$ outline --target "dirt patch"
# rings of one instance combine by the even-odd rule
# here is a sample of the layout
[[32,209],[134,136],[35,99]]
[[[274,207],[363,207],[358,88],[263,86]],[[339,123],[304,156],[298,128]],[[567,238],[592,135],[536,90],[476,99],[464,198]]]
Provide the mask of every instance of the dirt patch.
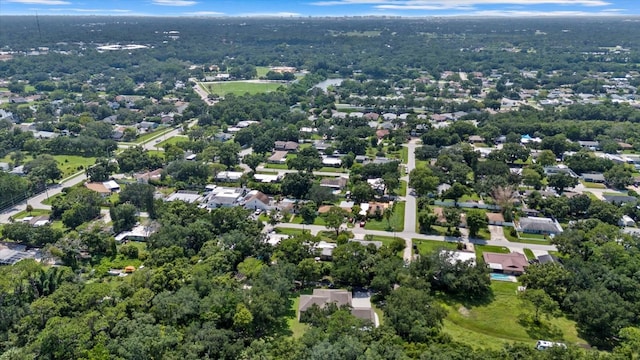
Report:
[[470,310],[463,306],[461,306],[458,308],[458,312],[465,317],[469,317],[470,315]]

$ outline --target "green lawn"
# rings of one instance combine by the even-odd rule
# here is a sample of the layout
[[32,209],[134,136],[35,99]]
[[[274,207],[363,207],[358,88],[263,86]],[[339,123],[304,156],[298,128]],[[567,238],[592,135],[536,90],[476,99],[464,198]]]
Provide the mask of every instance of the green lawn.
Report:
[[407,184],[407,182],[401,179],[399,187],[397,191],[397,194],[400,196],[406,196]]
[[[50,210],[38,209],[33,209],[32,213],[27,213],[26,209],[17,213],[13,216],[13,219],[17,220],[25,217],[32,216],[36,217],[34,216],[48,215],[50,212]],[[26,208],[26,205],[22,206]]]
[[292,338],[299,338],[309,329],[309,325],[304,323],[300,323],[297,318],[299,304],[300,300],[300,296],[295,296],[297,297],[293,298],[291,310],[292,315],[287,321]]
[[492,282],[491,287],[495,298],[490,303],[476,306],[464,305],[446,298],[442,298],[442,304],[448,312],[444,325],[444,332],[449,334],[456,340],[478,348],[500,349],[505,343],[523,342],[533,346],[537,340],[542,339],[556,341],[561,341],[571,344],[585,344],[583,340],[578,337],[575,327],[575,323],[563,317],[553,318],[549,320],[543,319],[542,326],[535,326],[519,320],[521,314],[528,312],[522,308],[521,303],[516,294],[518,283],[498,282]]
[[457,243],[453,242],[446,242],[442,241],[430,240],[412,239],[414,245],[417,247],[419,254],[428,254],[442,249],[453,250],[457,250]]
[[266,66],[256,66],[257,77],[259,78],[262,77],[266,76],[266,74],[270,71],[270,67]]
[[377,220],[371,219],[367,220],[365,227],[366,231],[367,230],[392,231],[389,229],[393,229],[397,232],[404,231],[405,202],[397,202],[394,206],[393,214],[388,223],[386,219]]
[[275,169],[289,169],[286,164],[280,164],[267,163],[264,167],[266,168]]
[[525,248],[523,250],[525,255],[529,261],[530,260],[536,259],[536,257],[531,249]]
[[278,234],[288,235],[292,236],[299,235],[303,233],[303,230],[301,229],[287,228],[275,228],[275,232]]
[[511,231],[512,227],[503,227],[503,232],[506,239],[511,242],[525,243],[534,244],[551,244],[550,240],[542,235],[536,234],[528,234],[518,233],[519,236],[512,236]]
[[509,249],[505,247],[490,245],[477,245],[476,243],[475,248],[476,256],[478,259],[482,259],[482,254],[485,252],[501,253],[506,254],[510,253]]
[[201,83],[202,88],[210,93],[222,96],[229,94],[239,95],[243,95],[246,93],[255,94],[275,91],[284,84],[278,83],[246,82],[245,81],[226,81],[228,82],[212,83]]
[[587,188],[605,189],[606,187],[604,184],[598,183],[589,182],[585,181],[581,181],[582,184]]

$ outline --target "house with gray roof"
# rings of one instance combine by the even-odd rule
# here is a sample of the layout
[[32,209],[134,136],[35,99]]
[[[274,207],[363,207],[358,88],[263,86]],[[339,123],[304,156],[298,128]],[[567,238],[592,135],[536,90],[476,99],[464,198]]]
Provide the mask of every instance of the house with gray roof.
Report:
[[517,223],[516,228],[519,231],[524,233],[537,234],[553,235],[557,234],[562,233],[563,230],[561,226],[557,221],[550,218],[534,217],[521,217]]
[[354,303],[351,291],[340,289],[314,289],[313,294],[311,295],[301,295],[298,310],[298,319],[300,319],[303,313],[310,309],[315,305],[321,309],[332,303],[334,303],[337,307],[346,306],[350,306],[352,315],[358,318],[368,321],[377,326],[379,322],[374,311],[371,306],[358,306],[361,302]]

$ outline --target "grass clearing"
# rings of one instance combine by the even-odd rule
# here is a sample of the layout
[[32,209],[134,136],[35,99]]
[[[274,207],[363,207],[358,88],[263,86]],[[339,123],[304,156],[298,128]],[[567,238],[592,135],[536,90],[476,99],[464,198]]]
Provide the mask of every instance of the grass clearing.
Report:
[[296,297],[292,299],[292,305],[290,311],[292,316],[287,320],[288,326],[291,333],[291,337],[295,339],[299,338],[309,329],[309,325],[304,323],[299,322],[297,317],[298,315],[298,309],[300,300],[300,296],[296,296]]
[[96,158],[94,157],[86,157],[71,155],[53,155],[54,159],[58,162],[58,168],[63,172],[62,177],[63,179],[75,174],[86,169],[88,167],[95,164]]
[[169,127],[165,127],[167,128],[159,128],[152,132],[139,136],[135,141],[136,144],[140,144],[145,143],[155,138],[157,138],[169,132],[170,132],[175,129]]
[[404,201],[395,203],[393,213],[388,223],[384,218],[380,220],[370,219],[366,221],[365,228],[367,230],[392,231],[391,229],[395,230],[396,232],[400,232],[404,230],[404,225],[405,205]]
[[429,254],[443,249],[450,250],[457,250],[457,242],[448,242],[444,241],[430,240],[412,239],[414,246],[416,246],[419,254]]
[[397,194],[400,196],[406,196],[407,192],[407,182],[403,180],[400,180],[400,184],[398,189],[397,190]]
[[174,136],[172,137],[167,139],[163,141],[156,144],[155,147],[161,149],[159,148],[164,149],[165,146],[170,145],[174,145],[178,143],[183,142],[189,141],[189,138],[185,136]]
[[205,83],[201,83],[203,89],[209,93],[221,96],[232,94],[240,96],[246,93],[253,94],[263,93],[276,91],[280,87],[284,85],[282,83],[270,82],[258,82],[236,81],[226,81],[228,82]]
[[505,343],[522,342],[533,345],[539,339],[558,341],[574,344],[585,344],[583,340],[578,337],[574,322],[562,317],[553,318],[549,320],[544,319],[541,326],[532,325],[531,322],[521,320],[521,313],[531,314],[531,310],[524,310],[521,303],[516,294],[518,283],[492,282],[491,286],[494,297],[490,303],[474,306],[457,302],[447,298],[442,298],[442,304],[448,312],[445,322],[444,331],[453,336],[457,340],[475,347],[484,347],[494,349],[500,349]]
[[50,212],[50,210],[38,209],[32,209],[34,210],[29,213],[25,210],[21,211],[17,213],[13,216],[13,219],[18,220],[27,217],[32,216],[34,217],[44,215],[48,215]]

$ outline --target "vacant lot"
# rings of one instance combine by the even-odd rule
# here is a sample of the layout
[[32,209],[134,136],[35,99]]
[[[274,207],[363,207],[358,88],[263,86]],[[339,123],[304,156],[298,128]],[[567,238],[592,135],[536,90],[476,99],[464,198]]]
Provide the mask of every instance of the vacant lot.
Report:
[[575,327],[575,323],[563,317],[544,319],[541,325],[534,325],[520,318],[531,311],[524,309],[516,293],[518,283],[492,281],[493,299],[489,303],[473,305],[465,304],[446,298],[441,299],[443,305],[448,312],[445,322],[444,331],[449,334],[455,339],[475,347],[481,347],[498,349],[502,347],[504,343],[525,342],[533,346],[538,339],[561,341],[573,344],[585,344],[583,340],[578,337]]
[[271,92],[276,90],[284,84],[271,82],[243,81],[230,81],[226,82],[202,83],[202,88],[212,94],[223,96],[228,94],[243,95],[246,93],[253,94]]
[[392,215],[388,222],[386,219],[376,220],[371,219],[366,221],[365,229],[369,230],[390,231],[394,230],[397,232],[403,231],[404,227],[405,203],[403,202],[397,202],[394,207]]

